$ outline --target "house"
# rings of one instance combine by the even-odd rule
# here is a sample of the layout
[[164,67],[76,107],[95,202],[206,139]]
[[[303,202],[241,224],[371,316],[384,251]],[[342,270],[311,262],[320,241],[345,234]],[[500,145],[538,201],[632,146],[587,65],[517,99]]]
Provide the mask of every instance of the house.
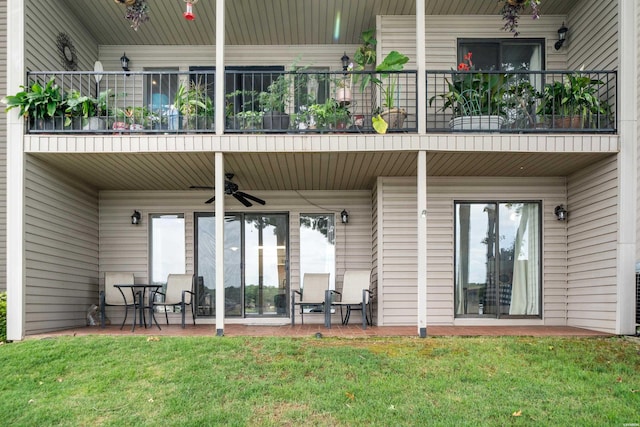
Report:
[[[6,197],[6,253],[0,252],[6,272],[9,339],[83,325],[87,308],[97,302],[105,272],[133,272],[137,283],[162,284],[169,273],[194,273],[198,322],[215,324],[219,335],[227,323],[287,323],[293,314],[288,302],[292,290],[301,288],[304,272],[330,272],[332,288],[339,289],[346,269],[372,269],[375,325],[416,325],[416,335],[427,336],[429,325],[568,325],[619,334],[635,333],[635,263],[638,258],[637,171],[637,1],[542,0],[540,20],[521,17],[518,37],[503,30],[498,1],[379,0],[268,0],[200,1],[190,5],[195,20],[184,19],[186,3],[176,0],[149,1],[149,20],[132,30],[121,1],[69,0],[14,0],[1,2],[7,73],[0,86],[9,95],[28,82],[46,83],[52,75],[64,96],[104,97],[103,124],[94,127],[62,110],[53,121],[23,119],[10,110],[2,122],[2,152],[7,160],[2,182]],[[527,97],[573,78],[584,77],[596,106],[581,109],[579,121],[564,123],[566,103]],[[350,68],[364,31],[375,28],[377,64],[393,50],[409,57],[403,70],[391,74]],[[381,135],[373,129],[378,110],[391,103],[403,108],[408,116]],[[469,91],[475,86],[502,90],[490,101]],[[107,316],[117,322],[125,312],[111,307]],[[569,28],[566,42],[558,43],[561,28]],[[458,84],[457,98],[441,97]],[[460,62],[471,68],[465,75],[455,70]],[[337,94],[348,85],[352,98]],[[320,129],[325,112],[333,114]],[[368,75],[379,83],[363,82]]]

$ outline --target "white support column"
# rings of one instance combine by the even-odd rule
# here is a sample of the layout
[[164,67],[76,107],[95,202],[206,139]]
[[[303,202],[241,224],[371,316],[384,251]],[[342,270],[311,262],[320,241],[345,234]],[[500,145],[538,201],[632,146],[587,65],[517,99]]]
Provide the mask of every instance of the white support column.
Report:
[[[7,167],[6,171],[7,187],[7,210],[6,214],[7,222],[7,256],[6,260],[7,276],[7,339],[14,341],[23,339],[25,334],[25,289],[26,283],[24,241],[24,169],[25,165],[24,146],[24,130],[23,119],[18,116],[17,109],[7,113]],[[7,92],[12,93],[17,91],[20,85],[24,84],[25,70],[24,52],[25,52],[24,0],[13,0],[7,3],[7,34],[10,34],[10,43],[7,43]]]
[[425,18],[425,0],[416,0],[416,50],[417,72],[417,92],[418,112],[417,123],[418,133],[422,134],[426,133],[426,107],[427,103],[426,86],[426,73]]
[[426,151],[419,151],[417,162],[417,211],[418,233],[417,237],[418,245],[418,268],[417,275],[418,281],[417,285],[418,331],[419,336],[423,338],[427,336],[427,167],[426,160],[427,156]]
[[216,311],[216,334],[220,336],[224,335],[225,305],[224,268],[224,215],[225,211],[224,202],[224,157],[222,152],[215,152],[215,159],[214,170],[215,178],[215,188],[214,192],[215,198],[215,257],[216,272],[215,276],[216,284],[216,301],[215,305]]
[[616,327],[616,334],[635,334],[635,276],[636,246],[637,184],[637,119],[638,115],[637,102],[637,58],[638,50],[637,46],[636,1],[619,1],[619,32],[619,55],[620,61],[618,81],[619,106],[618,110],[620,143],[621,149],[618,155],[618,176],[619,190],[618,211],[619,229],[617,250],[618,256]]
[[221,136],[224,132],[225,120],[225,69],[224,65],[225,41],[225,0],[216,0],[216,62],[215,85],[215,120],[216,134]]

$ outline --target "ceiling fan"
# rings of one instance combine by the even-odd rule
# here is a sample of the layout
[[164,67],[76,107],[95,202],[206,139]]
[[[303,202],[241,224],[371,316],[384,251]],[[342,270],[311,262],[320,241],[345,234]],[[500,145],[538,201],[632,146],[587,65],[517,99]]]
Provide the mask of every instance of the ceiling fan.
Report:
[[[264,205],[267,203],[261,199],[241,191],[238,191],[238,185],[231,181],[235,175],[232,173],[226,173],[225,176],[226,178],[225,183],[224,194],[232,196],[245,206],[250,207],[253,205],[251,201]],[[189,187],[192,189],[206,189],[213,190],[215,187],[207,186],[193,186],[193,185]],[[204,203],[209,204],[215,201],[215,195]]]

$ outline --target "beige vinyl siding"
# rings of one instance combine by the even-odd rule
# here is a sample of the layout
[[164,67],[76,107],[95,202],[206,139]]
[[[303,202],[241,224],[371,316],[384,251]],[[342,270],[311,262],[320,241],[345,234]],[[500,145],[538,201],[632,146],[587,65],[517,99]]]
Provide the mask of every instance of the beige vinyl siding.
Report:
[[[7,202],[6,198],[7,192],[6,168],[7,134],[7,129],[6,116],[4,108],[0,108],[0,291],[6,290],[6,226],[7,218],[6,214]],[[7,84],[7,0],[0,0],[0,93],[6,94]]]
[[[189,191],[168,192],[154,191],[145,192],[131,191],[102,191],[100,195],[100,280],[103,287],[103,276],[106,271],[134,272],[136,283],[147,283],[149,266],[148,239],[149,213],[182,213],[185,217],[186,252],[185,257],[188,272],[194,272],[194,212],[212,212],[214,207],[203,203],[211,195],[207,192]],[[344,269],[372,269],[371,191],[302,191],[298,192],[284,191],[256,191],[241,189],[267,201],[267,206],[257,206],[247,209],[232,198],[225,198],[226,212],[285,212],[289,214],[290,282],[292,289],[300,288],[299,231],[299,215],[303,213],[334,213],[336,217],[336,271],[331,273],[336,275],[336,288],[341,288]],[[142,214],[143,221],[141,226],[131,225],[130,217],[134,210],[139,210]],[[121,321],[123,312],[117,308],[109,307],[109,317],[116,322]],[[340,222],[340,213],[344,208],[349,212],[349,223],[345,225]]]
[[86,311],[91,304],[98,304],[98,200],[96,191],[53,169],[40,160],[27,155],[25,178],[25,221],[26,320],[25,334],[31,334],[86,325]]
[[[230,66],[282,66],[288,69],[294,64],[298,66],[315,66],[328,67],[332,70],[342,70],[341,57],[345,52],[352,58],[357,46],[353,45],[283,45],[281,46],[225,46],[225,65]],[[215,46],[170,46],[100,45],[99,50],[99,56],[105,70],[116,71],[120,70],[120,58],[125,51],[131,61],[130,68],[134,71],[140,71],[152,67],[158,68],[163,67],[178,68],[182,71],[188,71],[190,66],[215,66]]]
[[[500,15],[490,16],[482,15],[478,16],[426,15],[425,49],[427,70],[449,70],[457,68],[457,40],[465,38],[511,38],[511,34],[500,30],[503,24]],[[415,43],[416,31],[416,23],[415,16],[380,16],[377,37],[379,46],[378,51],[384,55],[393,49],[410,56],[410,60],[405,69],[416,69],[416,47]],[[544,15],[544,19],[535,21],[524,19],[520,20],[521,38],[543,38],[547,41],[545,45],[546,57],[546,70],[561,70],[566,68],[566,57],[567,53],[565,49],[557,51],[552,46],[557,40],[557,30],[567,17],[554,15]]]
[[576,69],[583,67],[590,70],[610,70],[618,68],[618,0],[603,1],[599,0],[582,0],[571,10],[567,24],[569,31],[568,42],[564,45],[567,47],[569,68]]
[[[565,303],[566,287],[566,232],[563,225],[555,219],[552,208],[566,201],[565,178],[554,178],[428,177],[427,190],[427,324],[454,324],[454,200],[521,200],[542,201],[543,227],[542,247],[543,253],[543,318],[546,325],[562,325],[566,323]],[[383,301],[378,318],[381,325],[412,325],[417,323],[416,284],[417,246],[416,237],[417,229],[415,196],[416,192],[415,178],[378,178],[379,203],[384,207],[379,209],[378,264],[379,273],[383,279],[379,281],[379,292]]]
[[589,328],[614,333],[616,325],[617,273],[617,203],[618,197],[616,156],[611,157],[568,177],[568,201],[567,208],[569,215],[567,223],[568,243],[568,292],[567,297],[568,325]]
[[77,70],[88,70],[93,71],[95,62],[98,56],[98,45],[87,30],[81,26],[71,11],[61,1],[39,0],[26,1],[25,20],[25,66],[27,70],[35,71],[44,70],[65,70],[56,43],[56,39],[59,32],[63,32],[69,35],[76,50],[77,61],[78,65]]

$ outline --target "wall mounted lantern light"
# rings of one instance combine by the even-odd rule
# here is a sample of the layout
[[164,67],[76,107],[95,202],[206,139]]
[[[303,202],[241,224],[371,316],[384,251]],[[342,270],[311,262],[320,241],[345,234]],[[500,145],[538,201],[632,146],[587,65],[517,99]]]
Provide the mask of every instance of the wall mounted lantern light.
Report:
[[558,34],[559,40],[554,44],[555,50],[559,50],[563,45],[566,40],[568,29],[563,22],[561,27],[558,30]]
[[568,211],[565,209],[563,205],[558,205],[557,207],[556,205],[554,212],[556,216],[559,221],[565,221],[567,218]]
[[343,71],[347,71],[347,70],[349,66],[349,61],[350,59],[348,55],[347,57],[346,51],[341,58],[342,66],[343,67]]
[[347,211],[345,210],[343,210],[340,215],[341,215],[341,220],[343,224],[347,224],[348,222],[349,216]]
[[[130,71],[129,66],[129,59],[126,55],[126,51],[121,57],[120,60],[122,69],[127,72]],[[129,75],[128,73],[127,76]]]
[[136,225],[142,224],[141,223],[141,214],[139,211],[135,210],[131,217],[131,224]]

